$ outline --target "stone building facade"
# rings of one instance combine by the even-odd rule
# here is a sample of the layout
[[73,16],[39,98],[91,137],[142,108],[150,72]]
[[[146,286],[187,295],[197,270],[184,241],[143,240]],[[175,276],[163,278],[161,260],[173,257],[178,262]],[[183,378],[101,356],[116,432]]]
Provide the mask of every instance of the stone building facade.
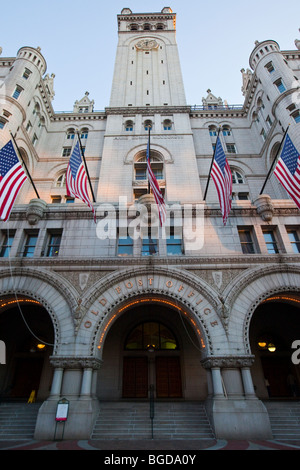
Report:
[[[27,399],[33,389],[41,403],[36,428],[36,438],[52,439],[58,401],[63,397],[69,401],[69,413],[64,432],[65,438],[89,438],[101,403],[126,400],[147,400],[152,386],[156,400],[165,401],[167,407],[172,400],[204,402],[217,438],[269,438],[272,434],[264,399],[293,397],[286,379],[291,371],[299,387],[300,369],[291,359],[293,342],[299,339],[300,266],[300,223],[299,210],[273,175],[259,194],[288,125],[293,144],[300,150],[299,41],[295,50],[283,51],[273,39],[255,43],[247,71],[242,70],[243,105],[231,106],[209,91],[200,106],[190,106],[186,102],[176,41],[176,14],[168,7],[157,13],[136,14],[126,7],[118,17],[119,38],[109,107],[97,112],[88,93],[75,102],[73,112],[55,112],[52,105],[54,94],[54,76],[46,73],[46,62],[39,48],[22,47],[14,58],[0,57],[0,132],[1,148],[13,135],[36,188],[28,180],[23,187],[8,222],[1,222],[0,285],[0,339],[6,344],[6,365],[0,365],[0,392],[3,400]],[[218,129],[233,175],[233,202],[227,225],[223,225],[217,194],[211,180],[205,200],[203,199]],[[69,157],[78,134],[81,141],[96,202],[97,225],[88,206],[67,196],[65,178]],[[146,153],[149,126],[151,130],[151,162],[169,209],[166,231],[159,226],[154,209],[151,220],[142,212],[149,207],[146,173]]]

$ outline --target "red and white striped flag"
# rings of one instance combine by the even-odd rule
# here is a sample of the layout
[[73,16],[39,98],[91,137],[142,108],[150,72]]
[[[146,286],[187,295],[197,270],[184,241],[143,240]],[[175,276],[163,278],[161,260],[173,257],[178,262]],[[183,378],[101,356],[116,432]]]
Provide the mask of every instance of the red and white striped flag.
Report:
[[5,221],[9,218],[13,205],[18,194],[27,177],[15,151],[12,141],[10,140],[0,151],[0,218]]
[[229,213],[231,209],[232,197],[232,174],[227,160],[219,136],[216,143],[214,159],[211,172],[212,178],[215,184],[219,198],[220,206],[223,218],[224,225],[226,225],[227,220]]
[[150,160],[150,135],[149,138],[147,148],[147,168],[148,180],[154,196],[158,209],[159,218],[161,226],[165,223],[166,219],[166,207],[163,196],[155,176],[152,170]]
[[277,178],[292,198],[300,210],[300,156],[298,151],[294,145],[288,134],[286,136],[284,145],[282,151],[275,168],[274,173]]
[[94,208],[90,200],[87,188],[87,176],[81,154],[79,143],[79,141],[77,141],[72,152],[67,170],[66,177],[66,187],[68,196],[74,197],[80,199],[90,207],[94,215],[94,220],[96,224],[96,216]]

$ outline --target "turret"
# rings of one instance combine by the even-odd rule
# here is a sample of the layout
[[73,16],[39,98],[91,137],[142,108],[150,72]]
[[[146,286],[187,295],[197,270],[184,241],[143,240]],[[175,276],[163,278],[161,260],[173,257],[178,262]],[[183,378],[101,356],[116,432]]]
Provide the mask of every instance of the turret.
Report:
[[295,146],[300,150],[300,140],[299,125],[296,118],[297,111],[299,108],[299,103],[296,102],[295,95],[299,89],[299,82],[294,72],[283,55],[277,42],[271,40],[267,40],[262,42],[255,42],[256,46],[253,51],[250,57],[250,66],[260,81],[265,92],[266,99],[270,103],[272,115],[279,121],[285,130],[289,124],[289,134]]
[[40,51],[40,48],[22,47],[18,52],[17,56],[9,72],[5,78],[3,89],[5,97],[1,104],[7,113],[12,115],[13,119],[9,119],[9,126],[11,131],[15,132],[18,127],[26,120],[26,111],[29,103],[34,95],[36,88],[47,69],[46,62]]

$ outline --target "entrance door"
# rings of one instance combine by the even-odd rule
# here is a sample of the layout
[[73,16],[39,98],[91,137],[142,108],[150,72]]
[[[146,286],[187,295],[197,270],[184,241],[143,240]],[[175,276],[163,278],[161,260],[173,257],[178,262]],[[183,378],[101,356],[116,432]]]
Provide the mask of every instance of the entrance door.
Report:
[[181,371],[180,368],[180,359],[177,355],[173,357],[156,357],[156,396],[159,398],[178,398],[182,397]]
[[147,357],[124,357],[123,370],[123,398],[146,398],[148,395],[148,361]]

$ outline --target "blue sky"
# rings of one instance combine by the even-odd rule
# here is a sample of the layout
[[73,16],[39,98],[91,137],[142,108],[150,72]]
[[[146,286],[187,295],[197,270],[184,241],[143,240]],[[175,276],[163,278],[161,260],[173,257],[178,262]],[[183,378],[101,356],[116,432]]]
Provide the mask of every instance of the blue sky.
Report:
[[0,45],[3,49],[2,57],[15,57],[20,46],[40,46],[47,63],[47,72],[55,75],[55,97],[53,104],[55,111],[63,111],[72,110],[75,101],[82,98],[87,90],[90,94],[90,98],[95,100],[95,109],[103,110],[109,103],[117,42],[117,16],[125,6],[136,12],[159,12],[167,5],[177,14],[177,31],[176,35],[188,105],[202,104],[202,97],[207,95],[206,91],[209,87],[214,94],[231,104],[243,104],[243,97],[241,91],[241,68],[249,68],[249,55],[254,47],[255,40],[275,39],[282,50],[295,49],[294,40],[300,38],[300,0],[278,1],[254,0],[247,2],[233,0],[206,2],[199,0],[173,0],[169,2],[152,0],[147,8],[147,2],[135,0],[112,0],[108,1],[96,0],[50,0],[29,0],[25,1],[16,0],[13,4],[6,1],[1,6],[1,28]]

